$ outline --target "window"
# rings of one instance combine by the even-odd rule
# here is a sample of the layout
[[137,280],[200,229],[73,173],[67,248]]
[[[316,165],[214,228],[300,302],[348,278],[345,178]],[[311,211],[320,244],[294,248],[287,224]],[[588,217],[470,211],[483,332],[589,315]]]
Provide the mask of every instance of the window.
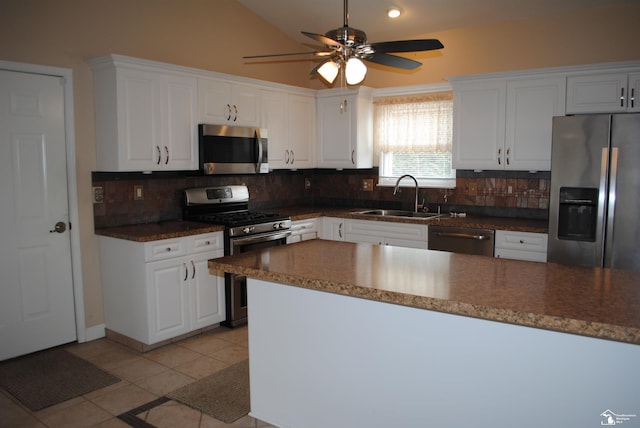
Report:
[[383,97],[374,99],[374,155],[379,155],[379,185],[395,185],[397,178],[405,174],[411,174],[418,180],[420,187],[455,188],[455,171],[452,167],[452,131],[453,97],[451,92],[439,93]]

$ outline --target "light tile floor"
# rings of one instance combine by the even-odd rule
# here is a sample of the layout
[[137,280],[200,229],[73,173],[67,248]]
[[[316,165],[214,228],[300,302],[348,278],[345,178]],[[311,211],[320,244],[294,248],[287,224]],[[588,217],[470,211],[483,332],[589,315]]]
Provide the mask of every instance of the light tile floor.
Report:
[[[248,358],[248,340],[246,327],[231,329],[220,327],[203,334],[145,353],[138,353],[107,339],[101,339],[80,344],[68,345],[68,350],[119,377],[121,382],[36,412],[30,411],[4,390],[0,390],[0,426],[13,428],[60,427],[69,428],[90,427],[113,428],[132,426],[116,417],[151,402],[178,388],[202,378],[242,360]],[[131,425],[140,427],[175,428],[266,428],[270,425],[247,416],[231,424],[226,424],[198,411],[174,401],[170,400],[136,415],[144,423]]]

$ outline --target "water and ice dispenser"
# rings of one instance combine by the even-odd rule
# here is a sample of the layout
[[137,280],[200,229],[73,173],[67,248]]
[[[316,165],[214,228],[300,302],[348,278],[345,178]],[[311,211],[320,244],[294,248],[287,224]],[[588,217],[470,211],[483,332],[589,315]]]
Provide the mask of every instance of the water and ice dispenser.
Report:
[[598,188],[565,187],[560,187],[558,222],[558,238],[566,240],[583,241],[595,242],[596,238],[597,215],[598,209]]

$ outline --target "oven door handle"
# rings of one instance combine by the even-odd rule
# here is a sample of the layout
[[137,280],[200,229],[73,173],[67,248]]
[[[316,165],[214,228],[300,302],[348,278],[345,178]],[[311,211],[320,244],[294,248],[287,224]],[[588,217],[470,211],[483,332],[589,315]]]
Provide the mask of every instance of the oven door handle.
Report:
[[231,241],[234,245],[239,244],[250,244],[269,241],[276,240],[288,237],[291,235],[291,231],[288,231],[265,234],[243,237],[236,238],[232,238]]

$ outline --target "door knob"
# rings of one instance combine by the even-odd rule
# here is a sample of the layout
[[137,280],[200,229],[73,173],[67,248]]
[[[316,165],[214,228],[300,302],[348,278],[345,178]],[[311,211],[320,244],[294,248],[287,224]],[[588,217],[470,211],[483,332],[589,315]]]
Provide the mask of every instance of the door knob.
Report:
[[50,230],[50,233],[62,233],[66,231],[66,223],[62,222],[57,222],[53,230]]

